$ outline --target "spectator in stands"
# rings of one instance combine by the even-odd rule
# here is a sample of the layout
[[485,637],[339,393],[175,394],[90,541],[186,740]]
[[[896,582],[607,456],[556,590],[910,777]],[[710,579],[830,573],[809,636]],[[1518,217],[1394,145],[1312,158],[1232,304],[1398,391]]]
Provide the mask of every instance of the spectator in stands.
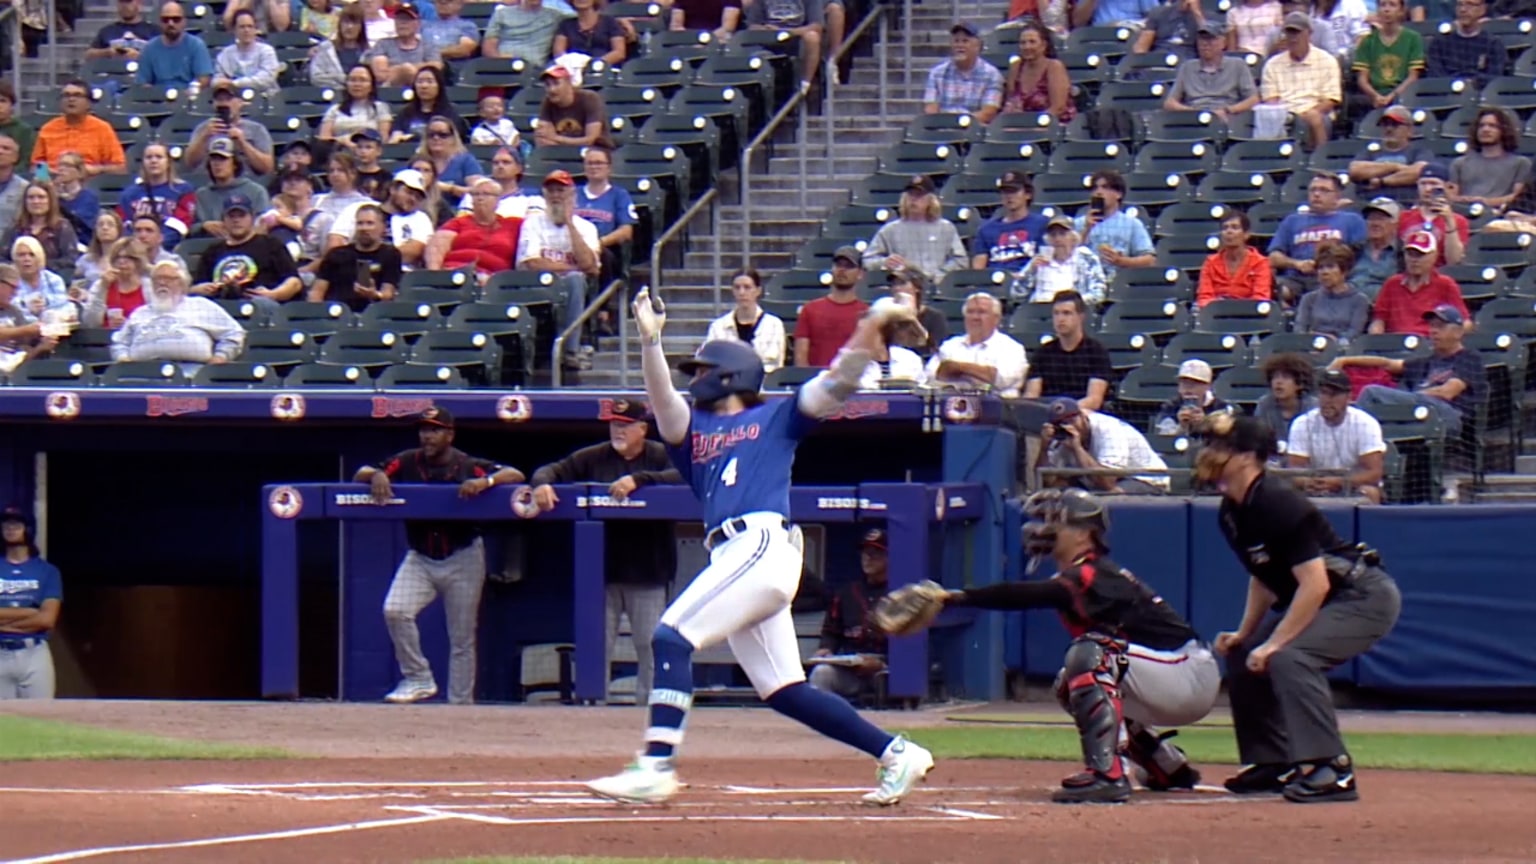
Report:
[[309,174],[314,171],[314,150],[308,140],[298,139],[291,142],[283,148],[273,181],[269,186],[269,193],[274,195],[281,191],[282,178],[287,174],[298,172]]
[[335,102],[322,117],[316,136],[317,140],[335,143],[352,141],[358,134],[371,131],[380,136],[380,140],[404,141],[404,136],[391,135],[393,120],[391,109],[388,104],[378,98],[377,79],[371,68],[361,63],[352,67],[347,74],[345,89],[338,94]]
[[1146,15],[1145,23],[1132,45],[1132,53],[1139,54],[1154,52],[1175,54],[1183,61],[1196,57],[1197,30],[1207,22],[1199,0],[1167,0],[1154,8]]
[[238,193],[227,196],[223,206],[224,238],[204,250],[199,259],[191,291],[198,295],[231,300],[248,300],[275,313],[280,304],[298,295],[303,288],[292,256],[281,241],[269,235],[256,233],[255,217],[258,208],[248,196]]
[[353,0],[362,9],[364,26],[370,45],[375,44],[384,39],[393,37],[396,32],[394,20],[384,7],[384,0]]
[[290,30],[294,12],[288,0],[230,0],[222,15],[223,28],[227,31],[238,31],[240,12],[247,12],[252,16],[253,22],[260,33],[265,34]]
[[447,95],[447,82],[443,71],[437,67],[429,66],[419,70],[413,82],[414,99],[396,117],[393,124],[393,131],[387,140],[391,143],[409,140],[426,141],[428,126],[437,118],[443,118],[453,126],[460,141],[468,138],[468,125],[453,106]]
[[1368,298],[1374,302],[1386,280],[1403,271],[1402,256],[1396,244],[1398,222],[1401,210],[1398,204],[1389,197],[1373,199],[1362,207],[1362,213],[1366,221],[1366,240],[1349,280]]
[[600,60],[612,67],[621,66],[627,57],[627,35],[617,20],[602,11],[602,0],[572,0],[571,6],[576,10],[576,17],[563,19],[558,26],[552,42],[552,55],[557,58],[569,53],[583,54],[595,60]]
[[1355,51],[1352,65],[1358,92],[1352,99],[1359,115],[1391,105],[1422,75],[1426,65],[1424,44],[1421,34],[1403,26],[1406,19],[1405,0],[1379,0],[1376,25],[1364,38]]
[[1305,294],[1301,299],[1296,312],[1295,327],[1296,332],[1330,335],[1342,345],[1347,345],[1365,332],[1371,313],[1371,300],[1348,281],[1355,265],[1355,254],[1351,248],[1335,241],[1326,241],[1319,245],[1315,260],[1318,288]]
[[1044,238],[1048,221],[1046,215],[1030,212],[1035,187],[1025,172],[1009,170],[1003,173],[997,181],[1002,204],[992,217],[981,225],[972,241],[971,267],[976,270],[1001,269],[1016,275],[1034,258],[1038,247]]
[[607,135],[606,107],[601,94],[579,87],[573,80],[569,69],[560,65],[554,65],[545,70],[541,78],[545,90],[535,131],[535,143],[541,146],[559,145],[585,147],[596,145],[611,147],[611,142]]
[[1494,107],[1484,107],[1477,112],[1468,142],[1468,152],[1454,160],[1450,165],[1449,194],[1452,201],[1463,204],[1479,203],[1499,213],[1521,195],[1531,181],[1532,163],[1530,158],[1518,154],[1520,134],[1517,122],[1507,110]]
[[908,322],[891,322],[881,329],[881,338],[878,347],[872,352],[871,359],[860,379],[859,386],[860,390],[881,390],[887,381],[893,382],[893,387],[914,387],[924,383],[926,375],[924,360],[906,344],[917,340],[915,330]]
[[1453,211],[1450,202],[1450,189],[1447,181],[1450,173],[1442,162],[1432,162],[1423,169],[1418,184],[1418,204],[1402,212],[1397,224],[1398,236],[1404,238],[1418,231],[1427,231],[1434,235],[1439,248],[1437,266],[1460,264],[1465,259],[1466,246],[1470,239],[1470,226],[1467,218]]
[[1409,0],[1409,17],[1411,21],[1420,23],[1428,21],[1434,21],[1443,22],[1454,21],[1456,14],[1456,0]]
[[122,326],[129,315],[146,302],[150,292],[150,265],[143,249],[132,238],[123,238],[113,243],[109,251],[110,266],[93,281],[84,302],[80,321],[85,327],[116,329]]
[[436,0],[437,20],[423,20],[421,27],[423,35],[437,50],[441,59],[448,62],[473,58],[479,49],[480,31],[475,22],[460,16],[465,0]]
[[1455,78],[1469,81],[1474,88],[1481,90],[1490,80],[1507,74],[1508,51],[1498,37],[1484,31],[1482,24],[1488,8],[1485,0],[1456,0],[1454,7],[1454,27],[1450,32],[1438,34],[1431,40],[1427,50],[1428,76],[1434,78]]
[[514,122],[505,113],[506,104],[504,96],[492,87],[493,92],[487,92],[478,100],[477,107],[478,122],[471,132],[470,144],[480,146],[501,146],[517,148],[521,141],[522,137]]
[[874,677],[886,668],[888,636],[869,622],[869,613],[888,591],[888,537],[886,529],[876,528],[866,532],[860,544],[860,578],[847,580],[838,587],[825,612],[815,657],[858,657],[856,665],[818,663],[812,666],[808,679],[809,686],[849,698],[859,697],[872,684]]
[[[433,159],[419,155],[412,158],[408,167],[421,173],[427,185],[428,191],[427,199],[423,205],[424,211],[432,215],[435,222],[440,224],[458,214],[449,199],[443,196],[440,185],[437,181],[437,170]],[[540,206],[542,206],[542,198],[540,198]]]
[[1209,111],[1225,121],[1238,114],[1251,110],[1259,102],[1259,93],[1247,64],[1239,57],[1224,54],[1225,40],[1221,26],[1215,22],[1207,20],[1196,27],[1196,55],[1180,63],[1175,80],[1164,103],[1165,111]]
[[1035,462],[1036,468],[1147,470],[1160,472],[1137,476],[1089,475],[1041,477],[1040,487],[1078,487],[1097,493],[1138,494],[1163,494],[1170,488],[1166,462],[1154,451],[1144,435],[1124,421],[1102,412],[1082,409],[1074,398],[1063,396],[1050,401],[1047,422],[1042,429],[1042,446]]
[[275,166],[274,150],[271,135],[264,125],[243,116],[244,101],[234,87],[226,80],[219,80],[213,86],[213,99],[216,115],[196,126],[182,161],[190,169],[200,169],[208,159],[210,143],[217,140],[231,141],[243,165],[256,175],[270,174]]
[[474,156],[465,148],[458,128],[451,118],[434,115],[429,122],[424,138],[416,154],[417,158],[427,158],[432,162],[435,170],[437,190],[448,200],[454,200],[464,195],[473,181],[485,175],[484,170]]
[[382,152],[382,138],[376,130],[364,129],[353,134],[350,139],[351,150],[357,161],[357,189],[381,204],[389,198],[393,176],[381,163]]
[[1284,28],[1284,18],[1294,12],[1308,17],[1312,25],[1311,46],[1331,55],[1342,56],[1347,53],[1348,45],[1342,45],[1338,43],[1335,29],[1329,21],[1318,16],[1317,11],[1311,0],[1282,0],[1282,13],[1281,23],[1269,34],[1267,51],[1261,52],[1267,56],[1285,51],[1289,43],[1289,35]]
[[373,199],[358,189],[358,173],[355,158],[351,153],[339,152],[331,156],[327,166],[328,192],[316,196],[314,206],[319,213],[310,224],[308,230],[314,232],[323,249],[324,241],[336,219],[349,207],[373,201]]
[[942,206],[932,178],[925,175],[913,175],[905,189],[898,205],[899,218],[885,224],[878,230],[863,254],[864,268],[885,270],[914,269],[935,284],[940,283],[946,273],[965,268],[967,262],[964,246],[954,225],[942,216]]
[[54,189],[57,195],[62,214],[75,229],[79,242],[88,243],[94,231],[95,220],[101,209],[99,197],[95,191],[84,186],[82,182],[85,166],[83,158],[78,153],[68,152],[59,156],[57,172],[54,177]]
[[42,325],[18,300],[20,277],[16,267],[9,264],[0,264],[0,372],[12,373],[26,361],[51,353],[59,342],[55,337],[44,337],[42,330]]
[[36,132],[32,127],[15,116],[16,96],[14,85],[8,80],[0,79],[0,135],[8,136],[15,142],[19,153],[25,154],[29,159],[35,147]]
[[311,50],[308,71],[310,84],[319,87],[327,87],[339,90],[347,86],[350,71],[360,64],[366,66],[363,59],[370,47],[370,41],[366,31],[362,2],[354,2],[342,6],[338,19],[336,36],[322,43]]
[[1460,436],[1464,419],[1472,417],[1479,403],[1486,399],[1488,388],[1485,368],[1481,355],[1463,345],[1465,314],[1456,304],[1442,304],[1422,314],[1427,323],[1433,350],[1429,356],[1400,359],[1377,356],[1348,356],[1337,358],[1330,364],[1329,369],[1362,368],[1383,369],[1398,378],[1404,389],[1375,384],[1364,386],[1357,402],[1367,411],[1378,405],[1419,405],[1427,407],[1444,423],[1449,436]]
[[181,256],[165,248],[167,241],[160,219],[151,214],[133,216],[130,225],[132,236],[145,253],[151,267],[166,262],[173,263],[185,270],[187,266]]
[[[518,151],[511,147],[501,147],[494,154],[491,161],[491,178],[501,185],[502,192],[497,207],[498,215],[523,219],[530,210],[543,209],[544,203],[539,190],[527,189],[522,185],[523,175],[523,165]],[[467,197],[459,202],[458,214],[470,212],[472,203]]]
[[162,5],[160,11],[161,32],[159,38],[150,41],[141,52],[136,77],[136,83],[186,91],[194,82],[199,88],[207,86],[213,73],[212,59],[205,43],[197,36],[186,33],[186,18],[182,4],[169,2]]
[[0,234],[0,250],[10,249],[19,237],[30,237],[38,242],[46,259],[68,266],[72,263],[78,254],[78,238],[74,227],[63,215],[51,184],[34,182],[28,185],[24,193],[23,208],[16,221]]
[[776,2],[743,2],[743,15],[749,29],[787,31],[800,40],[799,64],[803,78],[800,84],[800,90],[808,90],[821,65],[824,30],[825,4],[819,0],[776,0]]
[[691,30],[695,31],[706,30],[711,32],[714,39],[723,45],[743,24],[741,0],[673,0],[661,4],[667,11],[668,29],[674,31]]
[[1460,310],[1464,318],[1470,318],[1457,283],[1437,270],[1435,266],[1437,244],[1433,235],[1421,230],[1403,239],[1405,271],[1387,279],[1376,299],[1369,328],[1369,333],[1410,333],[1422,336],[1429,336],[1426,314],[1442,305],[1452,305]]
[[948,336],[948,325],[943,313],[933,307],[925,305],[924,299],[927,291],[927,282],[920,273],[907,269],[888,273],[888,288],[892,296],[908,296],[914,308],[918,309],[918,321],[927,333],[927,340],[921,344],[907,345],[926,361],[932,355]]
[[[409,271],[421,266],[427,243],[435,233],[435,224],[432,218],[421,209],[427,195],[425,178],[419,172],[412,169],[404,169],[394,174],[388,197],[381,210],[385,215],[385,237],[401,254],[404,270]],[[328,249],[353,242],[357,212],[367,204],[350,208],[342,213],[333,224],[327,242]]]
[[864,277],[863,256],[854,246],[846,245],[835,250],[832,258],[831,285],[827,295],[810,301],[803,306],[795,323],[793,348],[795,367],[818,369],[827,367],[841,347],[855,330],[858,321],[868,308],[868,304],[857,296],[856,288]]
[[626,247],[633,239],[637,215],[634,204],[628,191],[611,183],[612,163],[612,151],[603,147],[596,146],[587,148],[583,156],[586,183],[577,191],[575,212],[595,225],[599,233],[602,269],[599,281],[604,285],[626,274]]
[[1080,0],[1072,5],[1072,28],[1078,28],[1088,26],[1113,26],[1137,24],[1156,8],[1158,0]]
[[165,144],[157,142],[146,145],[140,160],[140,176],[118,196],[118,210],[125,222],[130,222],[139,215],[150,215],[156,217],[165,230],[167,245],[172,248],[187,236],[194,221],[196,206],[196,190],[177,176],[175,165]]
[[309,173],[302,171],[289,171],[281,175],[279,193],[272,196],[270,209],[259,216],[259,222],[266,233],[284,243],[300,267],[307,265],[319,258],[324,251],[321,237],[312,234],[307,228],[316,210],[314,204],[314,181]]
[[1099,254],[1107,281],[1112,281],[1120,268],[1154,266],[1156,262],[1154,246],[1145,224],[1138,217],[1124,210],[1124,197],[1127,191],[1125,179],[1117,170],[1099,170],[1090,177],[1092,197],[1088,210],[1075,218],[1073,228],[1084,239],[1084,244]]
[[355,312],[361,312],[369,303],[394,300],[402,275],[402,259],[399,250],[384,241],[387,215],[377,204],[370,203],[359,206],[354,217],[355,229],[350,242],[327,251],[319,264],[315,280],[308,290],[307,297],[310,302],[344,302]]
[[5,135],[0,135],[0,225],[7,225],[13,223],[21,209],[24,193],[28,180],[16,170],[20,160],[18,146],[15,140]]
[[1298,486],[1312,496],[1334,495],[1352,491],[1374,503],[1381,503],[1386,445],[1379,422],[1365,411],[1350,405],[1351,381],[1345,372],[1329,369],[1319,377],[1317,405],[1299,416],[1290,424],[1286,453],[1290,468],[1349,471],[1348,476],[1301,477],[1296,480]]
[[711,322],[703,341],[736,341],[751,345],[763,362],[765,371],[771,373],[784,365],[786,352],[786,333],[783,321],[776,316],[763,310],[759,302],[763,293],[761,275],[754,269],[738,270],[732,277],[732,292],[735,302],[733,310]]
[[1166,436],[1195,434],[1210,415],[1233,412],[1237,409],[1215,395],[1212,388],[1214,377],[1213,369],[1204,359],[1192,358],[1183,361],[1179,366],[1176,384],[1178,394],[1162,403],[1152,425],[1156,434]]
[[1285,217],[1277,228],[1268,248],[1269,260],[1276,272],[1278,294],[1288,302],[1294,302],[1302,294],[1316,287],[1315,256],[1318,244],[1326,240],[1335,240],[1357,249],[1365,242],[1365,221],[1359,214],[1339,209],[1342,183],[1337,175],[1329,172],[1315,171],[1308,187],[1307,207]]
[[1024,346],[999,329],[1002,313],[1002,301],[986,292],[976,292],[967,297],[963,308],[965,332],[945,340],[929,360],[926,372],[927,380],[948,382],[963,387],[988,387],[1001,398],[1015,398],[1019,395],[1026,379],[1028,362]]
[[502,188],[493,178],[482,178],[473,185],[470,194],[471,212],[456,216],[439,227],[428,243],[424,254],[427,270],[455,269],[472,264],[481,281],[498,272],[514,269],[523,221],[521,216],[502,216],[497,210]]
[[248,177],[243,176],[244,167],[237,155],[236,146],[229,137],[215,138],[208,148],[207,168],[211,183],[196,192],[194,219],[203,234],[224,238],[225,231],[222,221],[227,199],[236,194],[249,198],[248,209],[254,208],[253,212],[265,212],[269,205],[269,196],[265,189]]
[[554,37],[560,22],[574,14],[566,4],[551,5],[539,0],[518,0],[498,6],[486,26],[481,47],[482,56],[522,60],[534,69],[549,64]]
[[115,243],[125,235],[124,222],[113,209],[102,209],[95,220],[93,233],[85,251],[75,259],[74,270],[76,283],[83,288],[88,287],[101,277],[104,272],[112,267],[111,251]]
[[1095,307],[1102,303],[1107,289],[1106,278],[1098,255],[1080,243],[1080,237],[1073,228],[1072,219],[1059,214],[1049,221],[1045,234],[1045,243],[1037,252],[1010,287],[1010,295],[1017,300],[1030,303],[1052,303],[1061,293],[1070,291],[1079,294],[1085,302]]
[[1251,221],[1245,212],[1230,209],[1219,224],[1219,248],[1208,257],[1200,272],[1196,301],[1197,307],[1203,307],[1218,299],[1273,300],[1273,277],[1269,261],[1249,242],[1251,235]]
[[373,71],[376,79],[392,86],[411,86],[419,70],[429,66],[442,68],[443,62],[438,46],[422,34],[421,14],[413,3],[405,2],[395,8],[395,36],[375,41],[364,58]]
[[278,77],[282,71],[282,65],[278,60],[275,49],[264,41],[257,41],[257,27],[255,15],[248,10],[242,9],[234,14],[234,30],[236,41],[220,50],[214,62],[213,85],[216,89],[223,83],[240,89],[249,88],[261,97],[270,96],[279,90]]
[[[980,56],[982,45],[979,30],[972,23],[961,21],[951,27],[950,57],[933,67],[928,76],[923,98],[925,114],[969,114],[982,124],[990,123],[1001,109],[1003,101],[1003,77],[999,70]],[[749,6],[749,15],[752,8],[767,4],[760,1]]]
[[123,327],[112,334],[111,356],[114,362],[137,361],[168,361],[180,363],[184,372],[193,372],[203,364],[223,364],[238,358],[245,348],[246,331],[226,310],[206,297],[189,295],[189,278],[181,267],[171,262],[154,265],[151,274],[151,295],[148,301],[129,315]]
[[81,79],[70,79],[64,83],[60,96],[61,115],[46,122],[38,131],[30,162],[34,166],[46,164],[56,172],[59,160],[65,152],[78,153],[84,161],[87,175],[93,177],[99,174],[127,174],[124,150],[111,123],[91,115],[92,105],[89,87]]
[[87,49],[84,56],[88,59],[97,59],[117,57],[126,60],[137,60],[148,43],[160,36],[160,29],[153,23],[143,18],[141,0],[117,0],[118,19],[100,28],[95,38]]
[[1034,352],[1023,394],[1023,398],[1034,399],[1065,397],[1075,399],[1080,408],[1095,411],[1101,410],[1107,398],[1113,373],[1110,355],[1104,345],[1084,332],[1088,306],[1084,298],[1074,290],[1059,293],[1052,302],[1052,324],[1055,338],[1037,347]]
[[1311,0],[1312,20],[1328,27],[1333,35],[1331,52],[1337,56],[1345,69],[1349,68],[1351,57],[1360,43],[1371,31],[1370,14],[1363,0]]
[[1407,203],[1417,196],[1417,187],[1421,174],[1435,159],[1435,155],[1427,146],[1413,140],[1415,124],[1412,113],[1404,106],[1394,105],[1386,109],[1378,123],[1383,137],[1379,144],[1364,146],[1348,167],[1349,176],[1363,195],[1385,195],[1401,203]]
[[[598,275],[600,269],[599,238],[594,224],[575,213],[575,183],[568,171],[556,170],[546,176],[543,186],[545,209],[528,213],[522,226],[517,253],[517,269],[547,272],[555,274],[557,288],[566,295],[563,310],[557,305],[556,326],[562,330],[576,320],[586,308],[587,280]],[[581,338],[569,339],[565,361],[567,368],[585,369],[590,363],[591,347],[580,344]]]
[[1254,416],[1268,424],[1275,434],[1278,442],[1286,441],[1294,419],[1318,406],[1318,399],[1312,394],[1314,374],[1312,363],[1304,356],[1292,353],[1276,353],[1266,358],[1260,366],[1271,391],[1260,398],[1254,410]]
[[1002,113],[1047,113],[1059,124],[1066,124],[1075,117],[1076,104],[1072,97],[1072,85],[1066,65],[1057,58],[1055,45],[1048,30],[1038,21],[1028,21],[1018,29],[1018,58],[1010,63],[1002,89]]
[[1269,58],[1263,65],[1261,92],[1264,102],[1284,106],[1308,132],[1306,146],[1312,149],[1330,138],[1333,115],[1342,102],[1340,67],[1334,56],[1322,50],[1313,50],[1312,40],[1313,28],[1312,19],[1303,13],[1291,12],[1285,18],[1286,51]]
[[1281,29],[1284,13],[1281,3],[1276,0],[1243,0],[1230,6],[1227,12],[1226,31],[1226,50],[1267,56],[1270,50],[1271,34]]
[[47,269],[48,260],[42,247],[37,240],[29,236],[17,237],[9,248],[9,258],[16,266],[19,277],[17,294],[21,307],[34,316],[41,319],[48,312],[65,310],[72,307],[65,282],[59,274]]
[[300,13],[298,31],[326,40],[333,39],[338,31],[339,15],[336,7],[342,4],[333,4],[331,0],[304,0]]

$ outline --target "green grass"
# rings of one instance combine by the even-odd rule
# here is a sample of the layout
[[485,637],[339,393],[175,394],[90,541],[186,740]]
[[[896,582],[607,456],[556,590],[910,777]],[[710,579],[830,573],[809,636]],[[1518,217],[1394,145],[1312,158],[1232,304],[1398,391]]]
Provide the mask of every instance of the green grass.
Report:
[[86,759],[98,760],[111,759],[249,759],[290,758],[290,754],[275,748],[258,748],[180,740],[104,729],[70,723],[22,717],[0,715],[0,761]]
[[[1346,742],[1356,761],[1365,767],[1416,770],[1536,775],[1536,736],[1512,734],[1469,734],[1358,732],[1347,735]],[[1081,758],[1078,734],[1072,727],[1020,728],[970,726],[959,728],[923,728],[909,731],[908,735],[943,759],[1004,758],[1074,761]],[[1238,764],[1234,737],[1230,729],[1193,727],[1182,729],[1175,741],[1197,763]]]

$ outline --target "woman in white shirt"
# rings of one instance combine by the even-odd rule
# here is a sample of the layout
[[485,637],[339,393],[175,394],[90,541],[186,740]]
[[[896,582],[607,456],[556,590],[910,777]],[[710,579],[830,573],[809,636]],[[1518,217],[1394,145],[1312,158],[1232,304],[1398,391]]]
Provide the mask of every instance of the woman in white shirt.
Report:
[[750,344],[764,363],[765,371],[770,373],[784,365],[786,349],[786,330],[781,319],[763,310],[759,304],[763,292],[760,274],[754,269],[745,269],[733,274],[732,289],[736,304],[734,310],[710,323],[705,341],[737,341]]
[[391,132],[392,114],[388,104],[378,98],[377,80],[371,68],[359,62],[348,71],[345,87],[323,116],[316,136],[319,140],[331,142],[350,142],[354,134],[369,129],[376,130],[383,140],[388,140]]
[[1077,291],[1088,305],[1096,306],[1103,301],[1107,288],[1106,278],[1099,256],[1090,249],[1082,245],[1070,219],[1059,216],[1049,222],[1045,235],[1045,244],[1026,266],[1011,288],[1011,295],[1031,303],[1051,303],[1059,292],[1070,290]]

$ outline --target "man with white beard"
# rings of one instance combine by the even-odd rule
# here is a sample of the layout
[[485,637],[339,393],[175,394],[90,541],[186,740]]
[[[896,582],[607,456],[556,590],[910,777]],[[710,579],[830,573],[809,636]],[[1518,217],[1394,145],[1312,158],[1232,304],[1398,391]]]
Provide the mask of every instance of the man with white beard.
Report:
[[190,277],[179,265],[167,262],[153,266],[151,273],[152,288],[149,302],[134,311],[112,338],[111,355],[114,362],[163,360],[178,363],[186,375],[194,374],[201,364],[225,364],[240,355],[245,345],[246,334],[242,326],[219,305],[206,297],[189,296]]

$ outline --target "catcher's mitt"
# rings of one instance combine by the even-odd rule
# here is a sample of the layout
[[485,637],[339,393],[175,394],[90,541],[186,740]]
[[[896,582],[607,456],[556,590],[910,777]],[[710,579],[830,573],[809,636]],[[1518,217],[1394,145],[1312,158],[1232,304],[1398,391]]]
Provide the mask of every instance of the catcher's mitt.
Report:
[[928,579],[918,583],[904,586],[893,591],[879,600],[871,614],[871,622],[885,633],[898,636],[910,635],[927,627],[944,607],[948,591],[936,582]]

